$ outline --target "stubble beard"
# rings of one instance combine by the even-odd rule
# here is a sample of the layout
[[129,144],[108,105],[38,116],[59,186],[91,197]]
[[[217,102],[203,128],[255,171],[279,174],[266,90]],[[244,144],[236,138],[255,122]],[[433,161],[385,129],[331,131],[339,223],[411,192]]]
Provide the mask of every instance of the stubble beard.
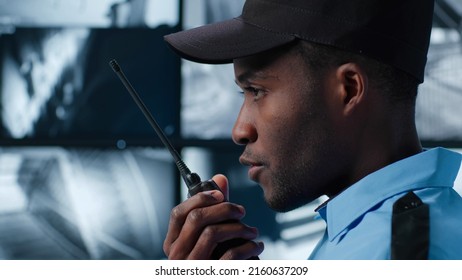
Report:
[[[308,113],[304,118],[316,118],[318,122],[309,127],[302,128],[298,133],[301,137],[290,136],[286,143],[292,143],[283,149],[277,149],[278,153],[275,158],[285,158],[286,162],[282,163],[277,167],[270,166],[271,169],[269,181],[271,185],[265,194],[265,200],[269,207],[278,212],[287,212],[307,204],[315,200],[324,194],[329,183],[330,170],[332,163],[328,160],[333,158],[331,153],[335,148],[331,145],[332,136],[327,127],[326,116],[322,113],[315,116],[313,113]],[[292,159],[289,164],[288,159]],[[290,140],[297,139],[295,142]],[[313,108],[312,112],[316,112]]]
[[310,180],[304,175],[310,173],[311,166],[305,162],[299,162],[287,167],[281,168],[274,174],[272,175],[270,180],[271,188],[265,195],[265,200],[269,207],[274,210],[280,212],[287,212],[302,206],[316,199],[318,195],[310,193]]

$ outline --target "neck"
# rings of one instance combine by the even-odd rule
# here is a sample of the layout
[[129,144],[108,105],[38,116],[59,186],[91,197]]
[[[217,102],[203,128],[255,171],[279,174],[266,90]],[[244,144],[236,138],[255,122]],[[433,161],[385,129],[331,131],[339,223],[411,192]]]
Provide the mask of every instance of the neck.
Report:
[[373,114],[369,111],[368,117],[361,116],[351,121],[346,130],[348,131],[343,134],[344,143],[348,143],[343,150],[343,158],[348,159],[345,163],[343,171],[330,182],[330,186],[328,196],[333,196],[352,185],[366,176],[388,165],[421,152],[422,148],[417,133],[412,110],[400,108],[392,111],[390,108],[383,108],[380,113],[376,106]]
[[413,112],[403,110],[401,111],[395,110],[391,113],[390,109],[386,114],[377,114],[377,117],[366,123],[361,139],[357,144],[357,152],[355,168],[352,173],[352,181],[356,182],[367,175],[388,165],[421,152],[422,148],[418,136],[415,125],[414,116]]

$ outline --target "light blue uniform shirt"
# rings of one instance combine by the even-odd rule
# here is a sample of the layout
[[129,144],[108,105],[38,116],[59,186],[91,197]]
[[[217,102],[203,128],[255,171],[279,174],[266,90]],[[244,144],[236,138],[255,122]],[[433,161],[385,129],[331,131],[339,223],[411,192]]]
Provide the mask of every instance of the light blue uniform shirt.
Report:
[[460,167],[462,155],[442,148],[435,148],[394,163],[368,175],[338,195],[329,200],[317,210],[327,225],[325,234],[308,259],[390,259],[392,211],[393,203],[411,190],[425,203],[429,205],[430,213],[430,230],[429,259],[462,259],[462,198],[453,188],[454,182]]

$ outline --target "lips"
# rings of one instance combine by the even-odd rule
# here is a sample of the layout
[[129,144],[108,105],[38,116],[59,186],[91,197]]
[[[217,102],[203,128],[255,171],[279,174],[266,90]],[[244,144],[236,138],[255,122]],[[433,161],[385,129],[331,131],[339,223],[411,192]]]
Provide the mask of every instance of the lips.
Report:
[[263,166],[259,165],[261,166],[251,166],[248,171],[248,177],[252,180],[256,182],[259,182],[260,180],[260,176],[263,169]]
[[246,165],[244,166],[249,166],[248,175],[248,177],[252,180],[256,182],[259,182],[259,178],[263,169],[264,169],[264,165],[263,164],[256,161],[253,161],[248,159],[243,156],[241,156],[239,160],[241,164]]

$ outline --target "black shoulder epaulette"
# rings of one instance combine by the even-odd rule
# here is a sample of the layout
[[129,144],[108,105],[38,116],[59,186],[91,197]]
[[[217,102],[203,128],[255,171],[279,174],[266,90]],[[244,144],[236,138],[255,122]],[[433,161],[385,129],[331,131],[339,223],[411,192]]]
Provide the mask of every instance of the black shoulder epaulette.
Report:
[[391,246],[391,259],[398,260],[419,260],[428,259],[429,241],[429,206],[423,203],[421,199],[411,191],[399,199],[393,204]]

